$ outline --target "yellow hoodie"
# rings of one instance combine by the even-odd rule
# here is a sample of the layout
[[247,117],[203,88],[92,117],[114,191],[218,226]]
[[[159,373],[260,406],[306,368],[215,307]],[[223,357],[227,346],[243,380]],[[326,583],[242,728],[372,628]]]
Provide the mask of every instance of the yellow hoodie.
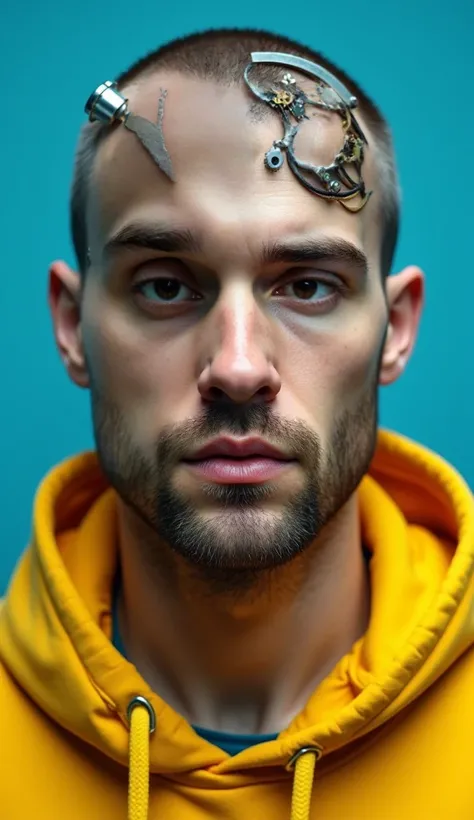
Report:
[[[129,820],[349,820],[408,820],[412,818],[474,820],[474,612],[473,597],[474,511],[471,493],[457,473],[437,456],[399,436],[381,432],[376,457],[359,490],[362,539],[371,552],[372,611],[368,631],[315,691],[300,714],[273,740],[254,746],[232,757],[197,735],[189,724],[154,693],[135,669],[111,644],[111,594],[117,559],[115,497],[104,481],[93,453],[77,456],[54,469],[41,484],[35,502],[32,543],[20,560],[0,613],[0,820],[126,820],[129,782]],[[129,712],[129,704],[138,696],[145,701]]]

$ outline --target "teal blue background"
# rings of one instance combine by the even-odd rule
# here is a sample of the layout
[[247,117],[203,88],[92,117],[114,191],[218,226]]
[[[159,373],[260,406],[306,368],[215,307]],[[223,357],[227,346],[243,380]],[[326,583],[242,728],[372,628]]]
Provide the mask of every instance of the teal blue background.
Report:
[[474,304],[472,163],[474,154],[473,80],[474,74],[474,4],[471,0],[444,2],[409,0],[377,4],[372,0],[302,3],[275,1],[223,3],[89,0],[2,3],[0,15],[1,139],[1,219],[3,230],[0,305],[1,392],[0,415],[1,494],[0,593],[29,537],[33,496],[40,479],[58,460],[92,445],[88,394],[69,384],[55,349],[46,299],[47,269],[50,260],[61,257],[74,262],[68,232],[68,195],[76,136],[84,119],[83,105],[90,92],[103,80],[111,79],[137,58],[166,40],[205,27],[236,26],[266,27],[299,39],[322,51],[353,75],[379,104],[393,127],[404,194],[402,235],[397,255],[397,266],[419,263],[427,273],[427,302],[416,352],[400,383],[381,392],[381,421],[443,454],[474,486],[473,381],[473,308]]

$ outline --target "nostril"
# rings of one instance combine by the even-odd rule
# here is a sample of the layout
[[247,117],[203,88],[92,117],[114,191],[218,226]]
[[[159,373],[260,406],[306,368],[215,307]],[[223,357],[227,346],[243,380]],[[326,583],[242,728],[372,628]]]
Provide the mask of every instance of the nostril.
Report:
[[239,406],[243,404],[249,405],[262,404],[273,400],[274,396],[270,387],[265,386],[258,389],[250,396],[246,393],[245,396],[240,397],[215,386],[211,386],[206,392],[206,401],[211,404],[216,403],[226,405]]
[[220,400],[227,399],[227,396],[225,392],[220,388],[213,386],[209,389],[208,393],[211,399],[214,400]]
[[263,386],[256,391],[255,396],[258,397],[262,398],[266,400],[270,400],[273,396],[272,389],[268,386]]

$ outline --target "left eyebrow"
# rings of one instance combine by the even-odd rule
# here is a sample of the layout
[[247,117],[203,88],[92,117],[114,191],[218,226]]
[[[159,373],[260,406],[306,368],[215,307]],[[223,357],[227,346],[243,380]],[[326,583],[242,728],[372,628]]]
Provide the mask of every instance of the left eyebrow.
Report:
[[304,262],[311,262],[332,261],[349,265],[367,277],[369,264],[366,255],[355,245],[347,240],[337,237],[319,237],[317,238],[308,238],[300,241],[290,242],[275,241],[264,246],[262,250],[262,259],[265,264],[284,263],[294,264]]

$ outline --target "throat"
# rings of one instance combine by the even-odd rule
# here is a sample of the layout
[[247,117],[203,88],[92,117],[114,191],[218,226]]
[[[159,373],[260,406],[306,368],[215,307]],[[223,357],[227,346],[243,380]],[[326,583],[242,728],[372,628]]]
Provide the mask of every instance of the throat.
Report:
[[116,617],[124,652],[153,690],[193,725],[221,731],[248,733],[279,732],[300,711],[311,694],[366,630],[370,609],[370,597],[367,573],[362,550],[352,551],[352,560],[332,562],[314,547],[279,569],[258,573],[243,573],[231,586],[231,576],[227,573],[211,588],[195,568],[175,565],[172,579],[136,566],[129,572],[123,567],[124,582],[117,595]]

